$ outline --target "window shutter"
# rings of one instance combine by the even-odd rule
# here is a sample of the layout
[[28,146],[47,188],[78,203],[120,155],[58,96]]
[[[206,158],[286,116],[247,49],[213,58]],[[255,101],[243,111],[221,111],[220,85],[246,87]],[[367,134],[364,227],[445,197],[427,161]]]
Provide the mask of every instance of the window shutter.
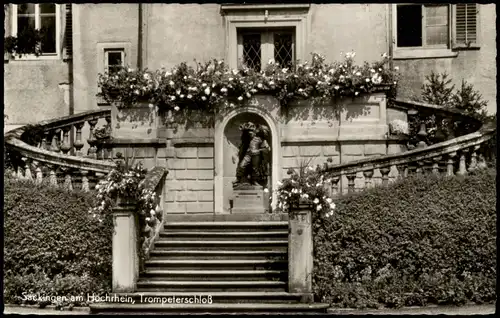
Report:
[[478,47],[478,12],[479,8],[478,4],[474,3],[460,3],[455,5],[455,28],[454,47],[458,48],[463,47]]
[[72,4],[69,3],[65,5],[65,6],[64,37],[64,59],[68,59],[72,57]]

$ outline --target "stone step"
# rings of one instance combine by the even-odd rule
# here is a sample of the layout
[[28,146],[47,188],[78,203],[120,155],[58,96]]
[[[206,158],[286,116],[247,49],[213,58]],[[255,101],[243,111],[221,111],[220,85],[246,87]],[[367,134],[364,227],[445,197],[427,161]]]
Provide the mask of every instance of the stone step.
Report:
[[201,304],[167,304],[143,303],[139,304],[109,303],[95,303],[90,305],[91,314],[130,313],[142,314],[151,313],[185,314],[194,313],[199,314],[232,313],[236,314],[251,313],[291,313],[295,314],[302,313],[326,313],[329,304],[317,303],[310,304],[294,303],[290,304],[286,303],[223,303]]
[[140,274],[141,279],[150,280],[177,280],[181,281],[190,280],[201,280],[214,281],[218,280],[223,281],[232,280],[230,281],[245,280],[280,280],[285,281],[288,277],[288,272],[285,270],[184,270],[147,269],[147,270]]
[[187,214],[168,214],[168,222],[225,222],[229,221],[236,222],[234,221],[240,222],[247,221],[245,222],[280,221],[288,221],[288,214],[284,213],[271,213],[249,214],[208,214],[192,213],[191,214],[189,210]]
[[282,291],[266,292],[236,292],[232,291],[228,292],[215,292],[212,291],[208,292],[156,292],[116,293],[117,296],[131,297],[138,303],[145,303],[144,297],[154,297],[157,299],[168,301],[168,298],[179,297],[197,297],[198,299],[210,297],[213,303],[257,303],[261,302],[272,303],[288,303],[299,302],[304,296],[304,294],[298,293],[290,293]]
[[156,248],[150,252],[150,257],[156,259],[168,259],[172,260],[181,259],[185,260],[192,259],[200,260],[207,259],[232,259],[236,260],[243,259],[275,259],[279,258],[284,259],[288,259],[287,249],[265,250],[165,250],[161,248]]
[[178,241],[183,240],[198,240],[202,239],[211,240],[275,240],[277,239],[288,240],[288,230],[274,231],[276,230],[264,231],[194,231],[196,230],[188,231],[169,230],[160,232],[160,238],[166,238],[169,240],[174,240]]
[[168,269],[172,270],[176,269],[183,270],[201,270],[210,268],[214,270],[219,269],[237,269],[241,270],[270,269],[287,269],[287,259],[279,259],[275,260],[271,259],[263,260],[189,260],[180,260],[150,259],[144,263],[147,270],[155,267],[158,269]]
[[162,237],[154,243],[154,248],[173,250],[192,250],[196,249],[211,250],[266,250],[280,248],[288,248],[288,240],[200,240],[178,241],[168,240]]
[[284,291],[287,286],[287,283],[282,281],[256,281],[252,280],[246,281],[205,281],[201,280],[195,281],[151,280],[147,280],[140,278],[137,283],[137,290],[139,293],[145,291],[181,292],[197,292],[204,291],[208,292],[213,291],[278,291]]
[[176,230],[189,231],[267,231],[275,229],[276,230],[284,230],[288,231],[288,221],[260,221],[256,222],[250,221],[238,221],[216,222],[171,222],[167,221],[164,225],[164,229],[168,231]]

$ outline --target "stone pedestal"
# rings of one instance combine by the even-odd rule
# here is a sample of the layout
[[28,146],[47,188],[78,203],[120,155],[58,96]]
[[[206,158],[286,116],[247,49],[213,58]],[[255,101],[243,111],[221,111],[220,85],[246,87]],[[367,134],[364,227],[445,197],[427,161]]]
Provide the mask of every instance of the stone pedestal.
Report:
[[243,213],[264,213],[269,210],[268,206],[267,193],[264,192],[262,186],[258,186],[242,185],[233,190],[233,204],[232,213],[236,214]]
[[303,293],[302,302],[313,302],[312,285],[313,257],[312,222],[312,217],[309,205],[304,205],[297,211],[295,211],[295,215],[289,219],[288,274],[288,293]]
[[113,217],[114,231],[112,241],[112,292],[134,292],[136,288],[136,283],[138,278],[139,270],[138,239],[138,222],[134,203],[126,200],[118,200],[117,204],[113,209]]

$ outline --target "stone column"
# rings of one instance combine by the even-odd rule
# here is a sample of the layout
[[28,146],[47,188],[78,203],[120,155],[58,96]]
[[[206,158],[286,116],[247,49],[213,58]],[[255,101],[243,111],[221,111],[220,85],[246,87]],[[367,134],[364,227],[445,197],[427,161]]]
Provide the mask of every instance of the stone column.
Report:
[[138,222],[134,202],[123,198],[119,198],[116,205],[113,209],[113,217],[114,231],[112,241],[112,288],[113,292],[134,292],[136,288],[136,283],[138,278],[139,270],[138,239],[137,233]]
[[313,257],[312,223],[311,206],[308,204],[301,204],[289,219],[288,257],[288,293],[302,293],[303,295],[301,302],[313,302],[312,283]]

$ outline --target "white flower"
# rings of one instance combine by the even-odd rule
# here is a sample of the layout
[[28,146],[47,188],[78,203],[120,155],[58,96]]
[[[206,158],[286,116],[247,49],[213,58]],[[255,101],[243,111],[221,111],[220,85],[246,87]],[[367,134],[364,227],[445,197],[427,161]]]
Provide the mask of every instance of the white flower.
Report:
[[144,73],[146,74],[143,74],[143,78],[146,79],[150,79],[150,75],[148,73]]
[[206,87],[208,85],[206,83],[202,83],[202,87]]
[[318,204],[319,203],[319,199],[317,198],[315,198],[313,202],[313,203]]
[[231,103],[230,102],[230,107],[233,108],[235,107],[235,104]]
[[169,83],[170,86],[174,86],[175,84],[171,79]]
[[147,221],[145,222],[149,222],[151,220],[148,216],[145,220]]
[[[237,75],[238,73],[238,71],[234,69],[233,68],[232,73],[233,75]],[[230,78],[230,80],[231,80],[231,79]]]
[[368,78],[365,79],[366,82],[370,82],[370,79]]
[[371,73],[375,73],[375,71],[373,68],[371,69],[370,70]]
[[191,99],[192,97],[191,93],[190,95],[189,93],[187,96],[188,99]]
[[207,87],[204,91],[205,94],[208,95],[210,94],[210,88]]
[[283,184],[282,182],[278,181],[277,180],[277,185],[280,186],[284,185]]
[[174,109],[175,111],[179,111],[180,110],[179,106],[175,106]]
[[331,202],[333,203],[330,203],[330,209],[333,210],[337,207],[336,206],[335,203]]
[[335,85],[334,88],[336,90],[338,90],[340,87],[341,86]]
[[182,94],[181,93],[180,98],[184,98],[184,96],[186,95]]
[[302,196],[304,199],[308,199],[309,197],[310,196],[306,193],[302,194]]
[[246,95],[249,99],[251,96],[251,94],[247,92]]
[[388,56],[388,54],[387,53],[383,53],[382,56],[383,58],[387,58]]
[[330,198],[326,198],[326,200],[329,204],[332,203],[332,199]]
[[233,78],[231,77],[227,80],[232,81],[233,81]]
[[266,193],[270,192],[269,191],[266,187],[263,191]]
[[360,76],[362,75],[361,72],[359,72],[359,71],[355,73],[355,75]]
[[176,94],[179,95],[181,93],[181,89],[180,88],[176,90]]
[[269,59],[268,64],[272,65],[273,64],[275,63],[274,59]]
[[360,93],[356,91],[355,93],[355,97],[356,96]]
[[172,101],[176,99],[176,97],[172,95],[171,94],[170,98]]
[[303,90],[304,89],[300,88],[299,87],[298,92],[303,92]]
[[399,67],[397,65],[394,69],[394,70],[399,71]]
[[316,207],[317,211],[319,211],[323,208],[322,207],[321,205],[317,205],[317,209]]
[[128,68],[128,72],[133,72],[133,69],[132,68]]
[[243,100],[243,98],[244,97],[240,96],[238,98],[239,101]]
[[186,80],[187,78],[187,76],[184,76],[183,79]]
[[382,77],[377,73],[375,73],[372,77],[371,81],[375,84],[380,84],[382,81]]
[[289,68],[283,68],[282,71],[283,73],[287,73],[288,69]]
[[172,75],[172,73],[168,71],[166,71],[164,75],[166,77]]
[[220,91],[223,93],[226,93],[227,92],[227,88],[223,87],[223,89],[222,87]]
[[150,213],[153,217],[155,215],[155,211],[152,209],[151,208]]
[[263,86],[260,82],[257,86],[258,88],[262,88]]

